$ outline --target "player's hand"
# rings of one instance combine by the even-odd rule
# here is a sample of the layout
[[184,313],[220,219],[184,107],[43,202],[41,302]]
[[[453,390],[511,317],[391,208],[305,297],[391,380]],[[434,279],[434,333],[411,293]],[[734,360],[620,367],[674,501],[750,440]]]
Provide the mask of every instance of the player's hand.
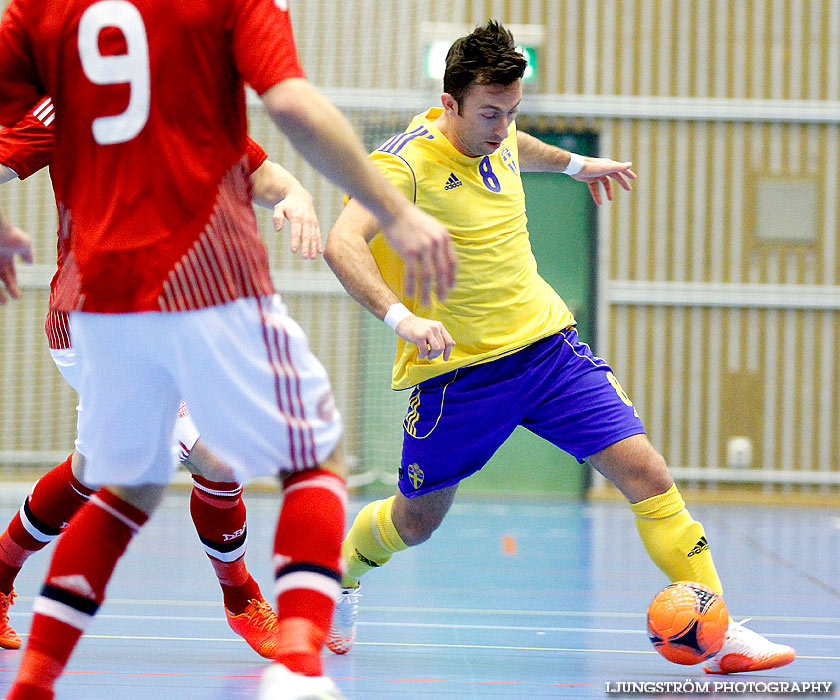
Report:
[[629,181],[638,178],[632,168],[632,162],[619,162],[604,158],[585,157],[582,169],[578,173],[569,176],[576,180],[587,183],[592,197],[597,206],[602,203],[599,185],[603,187],[608,200],[613,201],[613,195],[611,179],[616,181],[626,191],[633,190]]
[[456,260],[454,250],[447,230],[434,218],[412,205],[404,209],[399,216],[394,218],[393,222],[382,229],[387,240],[404,261],[405,275],[405,294],[412,298],[418,286],[422,304],[428,306],[431,301],[431,293],[433,286],[438,299],[443,300],[455,281]]
[[455,342],[449,333],[441,322],[413,315],[409,315],[396,325],[395,332],[402,338],[418,347],[418,358],[432,360],[442,355],[444,360],[448,360]]
[[28,235],[16,227],[10,224],[0,215],[0,304],[5,304],[7,300],[6,289],[12,298],[18,298],[19,294],[17,284],[17,279],[15,265],[15,256],[19,255],[24,262],[32,264],[33,260],[32,242]]
[[314,207],[312,198],[308,191],[301,187],[293,187],[286,195],[282,201],[275,205],[273,212],[273,220],[275,231],[280,232],[287,218],[290,226],[290,250],[295,255],[299,250],[303,259],[314,259],[323,252],[323,241],[320,226]]

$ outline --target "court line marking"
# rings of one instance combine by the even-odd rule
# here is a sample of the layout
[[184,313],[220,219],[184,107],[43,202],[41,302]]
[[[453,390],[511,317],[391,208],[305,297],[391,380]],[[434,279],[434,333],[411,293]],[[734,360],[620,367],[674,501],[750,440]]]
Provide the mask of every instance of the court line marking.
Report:
[[[362,642],[356,641],[355,645],[371,646],[437,648],[464,649],[484,649],[514,651],[576,652],[583,653],[630,654],[659,655],[657,651],[651,650],[590,649],[570,648],[536,647],[493,645],[440,644],[430,643],[375,642]],[[813,656],[797,654],[797,659],[827,660],[840,660],[840,656]]]
[[[635,619],[645,620],[645,612],[589,611],[494,609],[453,608],[401,606],[387,606],[365,605],[364,610],[374,612],[423,614],[430,613],[441,613],[446,615],[459,614],[565,617],[593,617]],[[195,607],[221,607],[219,601],[170,600],[107,598],[104,604],[121,605],[149,605]],[[830,616],[751,615],[745,612],[743,616],[753,620],[840,623],[840,617]],[[17,601],[35,601],[35,596],[18,596]]]
[[[654,650],[596,649],[583,648],[541,647],[497,645],[463,644],[388,642],[364,642],[356,641],[354,646],[456,649],[477,649],[513,651],[565,652],[582,653],[625,654],[641,654],[648,655],[659,653]],[[121,635],[83,634],[84,639],[123,640],[148,641],[207,642],[244,643],[241,638],[168,637],[164,636]],[[797,655],[797,659],[803,659],[840,661],[840,656],[827,656]]]
[[[428,629],[473,630],[511,632],[621,634],[646,635],[644,628],[615,629],[611,628],[560,627],[486,625],[376,621],[361,621],[356,625],[369,628],[392,627],[411,629]],[[187,622],[203,622],[215,624],[227,624],[226,620],[220,616],[213,617],[136,615],[100,613],[96,615],[96,619]],[[769,637],[815,639],[840,639],[840,634],[831,634],[768,632],[763,635]],[[32,617],[32,612],[16,612],[9,617],[21,618]]]
[[[646,630],[642,628],[635,629],[618,629],[575,627],[541,627],[490,625],[447,624],[400,622],[362,621],[357,623],[358,626],[383,627],[423,628],[440,629],[510,631],[561,632],[619,634],[635,634],[647,636]],[[811,639],[840,639],[840,634],[782,633],[761,633],[765,636],[806,638]]]
[[[362,607],[365,611],[407,613],[421,614],[427,613],[493,615],[538,616],[557,617],[600,617],[612,619],[617,618],[646,620],[646,612],[581,611],[524,610],[506,609],[508,610],[494,609],[438,608],[401,607],[397,606],[367,606]],[[840,617],[814,616],[756,615],[743,615],[753,620],[840,623]]]
[[[500,685],[587,687],[600,688],[604,687],[604,683],[583,683],[543,681],[519,681],[472,679],[442,679],[345,677],[332,675],[331,679],[337,681],[407,683],[434,683]],[[262,674],[200,674],[178,673],[129,672],[113,671],[93,671],[69,670],[62,675],[103,676],[111,675],[118,676],[191,678],[246,679],[260,679]],[[0,669],[0,673],[17,673],[17,669]]]

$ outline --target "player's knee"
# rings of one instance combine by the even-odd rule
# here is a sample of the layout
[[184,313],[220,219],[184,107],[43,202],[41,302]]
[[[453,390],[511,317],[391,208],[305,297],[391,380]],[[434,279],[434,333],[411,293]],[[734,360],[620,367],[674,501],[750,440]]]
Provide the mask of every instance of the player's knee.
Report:
[[148,483],[134,486],[114,485],[104,487],[109,491],[122,500],[149,515],[153,513],[157,507],[165,492],[166,488],[165,484]]
[[432,535],[440,524],[441,520],[427,514],[414,512],[401,514],[401,517],[394,517],[394,524],[400,536],[407,546],[415,546],[423,543],[430,539]]
[[203,441],[199,439],[195,443],[188,456],[182,463],[191,474],[200,476],[214,482],[236,482],[237,478],[232,468],[225,463],[205,446]]
[[426,542],[442,522],[451,505],[457,486],[454,486],[424,494],[413,498],[407,498],[398,492],[394,499],[391,514],[391,519],[398,533],[406,545],[413,546]]
[[631,502],[637,502],[666,492],[673,485],[673,480],[664,458],[652,447],[644,452],[626,456],[608,470],[602,471],[622,492]]
[[654,449],[651,449],[650,453],[640,460],[637,466],[637,471],[645,478],[649,480],[664,479],[670,480],[670,474],[664,457]]
[[409,546],[416,546],[425,542],[430,539],[436,527],[429,528],[425,524],[412,522],[405,525],[401,528],[398,528],[398,532],[405,543]]
[[666,492],[673,483],[673,479],[668,468],[664,457],[654,450],[651,450],[650,454],[630,467],[627,471],[627,478],[624,486],[631,487],[641,499],[649,498]]

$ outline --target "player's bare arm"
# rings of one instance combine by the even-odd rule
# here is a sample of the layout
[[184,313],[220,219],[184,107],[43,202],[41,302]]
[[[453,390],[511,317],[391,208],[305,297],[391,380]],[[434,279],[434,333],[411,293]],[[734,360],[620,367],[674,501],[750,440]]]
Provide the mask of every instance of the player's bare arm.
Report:
[[[582,168],[576,173],[570,175],[573,179],[587,183],[592,197],[598,206],[602,203],[599,184],[603,187],[608,200],[613,201],[611,179],[616,181],[624,189],[629,192],[632,188],[630,181],[637,178],[630,162],[620,162],[604,158],[583,157]],[[517,131],[517,142],[519,153],[520,171],[564,172],[569,165],[572,155],[569,151],[546,143],[522,131]]]
[[20,256],[23,261],[31,264],[33,260],[32,242],[28,235],[7,221],[1,212],[0,215],[0,304],[5,304],[8,299],[7,294],[12,298],[19,298],[15,262],[15,257]]
[[280,165],[266,159],[251,175],[254,202],[263,207],[273,209],[273,220],[275,231],[280,232],[288,219],[290,228],[290,250],[294,254],[299,251],[304,259],[314,259],[323,252],[323,243],[320,226],[311,195],[292,174]]
[[[356,200],[350,200],[336,222],[328,237],[324,255],[326,261],[349,294],[378,318],[383,321],[389,309],[396,304],[400,304],[400,299],[384,280],[368,245],[380,228],[379,221]],[[441,355],[448,359],[455,342],[441,322],[408,313],[394,328],[398,336],[417,346],[420,358],[433,359]]]
[[433,286],[439,298],[443,299],[455,281],[455,256],[447,231],[440,223],[408,202],[368,159],[353,129],[340,112],[303,78],[291,78],[276,84],[261,96],[266,109],[291,142],[318,170],[369,209],[381,224],[383,234],[406,263],[406,293],[412,296],[418,284],[423,303],[429,303]]

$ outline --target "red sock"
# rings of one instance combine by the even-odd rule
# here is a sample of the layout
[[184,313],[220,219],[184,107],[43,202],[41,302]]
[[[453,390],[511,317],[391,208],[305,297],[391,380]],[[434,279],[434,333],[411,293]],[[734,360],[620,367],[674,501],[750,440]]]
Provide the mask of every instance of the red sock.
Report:
[[262,597],[258,585],[246,569],[244,558],[247,542],[246,509],[241,497],[242,486],[235,482],[213,482],[199,476],[193,476],[194,483],[190,505],[191,514],[197,532],[218,578],[223,593],[225,608],[234,615],[244,612],[250,600]]
[[[79,513],[58,543],[42,590],[34,605],[34,614],[28,643],[14,684],[8,697],[19,699],[50,698],[54,684],[64,668],[79,638],[104,599],[106,586],[118,561],[133,536],[147,520],[148,515],[102,488]],[[41,695],[35,695],[35,688]]]
[[345,521],[346,485],[342,479],[325,470],[313,469],[293,476],[285,482],[283,504],[278,522],[274,548],[277,606],[282,638],[277,660],[296,672],[308,675],[322,675],[320,651],[330,623],[336,598],[340,592],[340,553]]
[[74,477],[71,467],[72,454],[66,461],[55,467],[37,481],[22,507],[14,516],[6,529],[0,536],[0,592],[7,594],[11,592],[16,575],[28,557],[41,549],[55,539],[93,492]]

